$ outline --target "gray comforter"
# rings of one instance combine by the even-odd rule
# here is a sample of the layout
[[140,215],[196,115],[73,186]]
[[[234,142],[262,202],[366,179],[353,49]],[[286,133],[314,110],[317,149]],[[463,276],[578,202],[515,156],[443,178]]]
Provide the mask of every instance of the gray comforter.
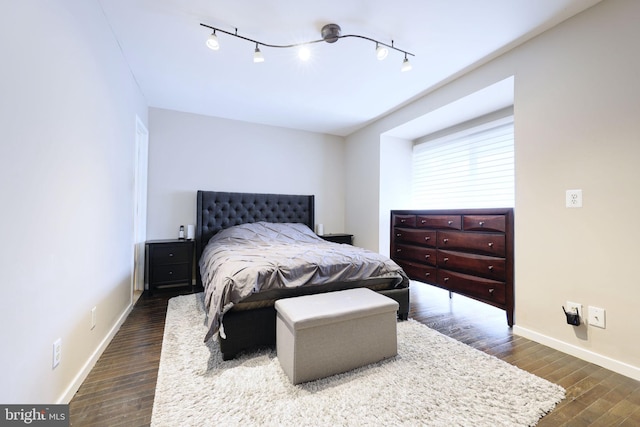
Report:
[[277,288],[292,288],[304,286],[316,286],[334,282],[346,282],[374,278],[396,278],[398,287],[406,287],[408,278],[400,267],[387,257],[371,251],[349,245],[328,242],[317,236],[305,224],[256,222],[235,226],[221,231],[212,237],[203,252],[199,265],[205,292],[205,305],[208,315],[208,331],[205,342],[220,329],[223,315],[236,304],[252,294]]

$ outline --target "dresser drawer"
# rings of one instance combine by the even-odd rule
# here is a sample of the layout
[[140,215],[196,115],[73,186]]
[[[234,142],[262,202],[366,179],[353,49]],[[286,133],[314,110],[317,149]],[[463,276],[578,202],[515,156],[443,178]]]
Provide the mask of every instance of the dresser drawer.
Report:
[[154,264],[151,269],[151,280],[155,285],[162,284],[186,282],[190,280],[190,269],[191,265],[187,263],[180,263],[178,264]]
[[489,231],[506,232],[506,219],[504,215],[463,215],[463,229],[467,231]]
[[419,244],[423,246],[436,247],[436,230],[431,230],[409,229],[396,227],[394,230],[394,240],[400,242],[404,242],[415,243]]
[[398,226],[415,227],[416,223],[416,216],[414,215],[394,215],[393,220],[393,225]]
[[189,261],[191,254],[188,252],[192,249],[190,245],[185,246],[181,244],[176,245],[174,244],[154,244],[151,255],[154,264],[177,263],[185,263]]
[[450,229],[461,230],[461,215],[418,215],[416,220],[417,224],[417,227],[424,228],[431,228]]
[[440,286],[455,292],[486,301],[498,304],[505,304],[506,300],[505,291],[505,284],[506,283],[464,274],[442,269],[438,269],[437,282]]
[[399,244],[394,245],[394,257],[403,259],[412,260],[424,263],[431,265],[436,265],[436,249],[409,245]]
[[397,260],[396,258],[395,262],[405,271],[409,278],[423,282],[428,283],[436,283],[437,279],[437,269],[434,267],[426,265],[403,260]]
[[504,257],[506,253],[505,235],[498,233],[452,232],[454,231],[438,231],[437,241],[438,243],[438,248],[447,249],[453,249],[478,252],[483,254]]
[[506,260],[502,258],[466,253],[443,250],[437,250],[437,265],[444,268],[481,276],[487,278],[502,281],[506,280]]

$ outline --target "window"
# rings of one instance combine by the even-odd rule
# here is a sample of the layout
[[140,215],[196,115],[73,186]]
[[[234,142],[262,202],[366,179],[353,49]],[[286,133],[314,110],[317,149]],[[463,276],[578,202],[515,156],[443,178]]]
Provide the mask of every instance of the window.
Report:
[[412,203],[415,209],[483,208],[514,207],[514,146],[513,115],[506,118],[476,126],[430,140],[419,140],[413,147],[412,182]]

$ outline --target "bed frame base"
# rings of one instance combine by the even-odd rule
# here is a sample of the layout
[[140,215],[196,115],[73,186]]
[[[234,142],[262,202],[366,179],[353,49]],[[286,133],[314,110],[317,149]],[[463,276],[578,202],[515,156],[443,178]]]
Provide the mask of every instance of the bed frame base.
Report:
[[[225,314],[223,322],[225,334],[234,339],[228,340],[218,337],[223,360],[230,360],[234,358],[241,352],[254,350],[263,347],[274,347],[276,342],[276,309],[273,306],[243,311],[230,311]],[[408,317],[409,307],[409,287],[399,289],[381,290],[377,292],[393,299],[399,303],[398,318],[405,321]]]

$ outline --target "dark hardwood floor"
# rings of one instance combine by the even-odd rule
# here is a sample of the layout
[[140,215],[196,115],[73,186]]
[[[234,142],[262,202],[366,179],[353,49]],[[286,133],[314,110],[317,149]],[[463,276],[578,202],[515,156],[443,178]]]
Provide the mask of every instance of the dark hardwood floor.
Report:
[[[550,413],[540,420],[538,426],[640,426],[640,382],[626,377],[512,334],[503,311],[457,295],[449,299],[448,292],[412,281],[410,317],[415,319],[440,332],[562,386],[567,390],[566,398]],[[108,347],[70,403],[71,426],[145,426],[150,424],[153,401],[168,299],[176,294],[168,294],[149,297],[145,294],[140,298],[129,317]]]

